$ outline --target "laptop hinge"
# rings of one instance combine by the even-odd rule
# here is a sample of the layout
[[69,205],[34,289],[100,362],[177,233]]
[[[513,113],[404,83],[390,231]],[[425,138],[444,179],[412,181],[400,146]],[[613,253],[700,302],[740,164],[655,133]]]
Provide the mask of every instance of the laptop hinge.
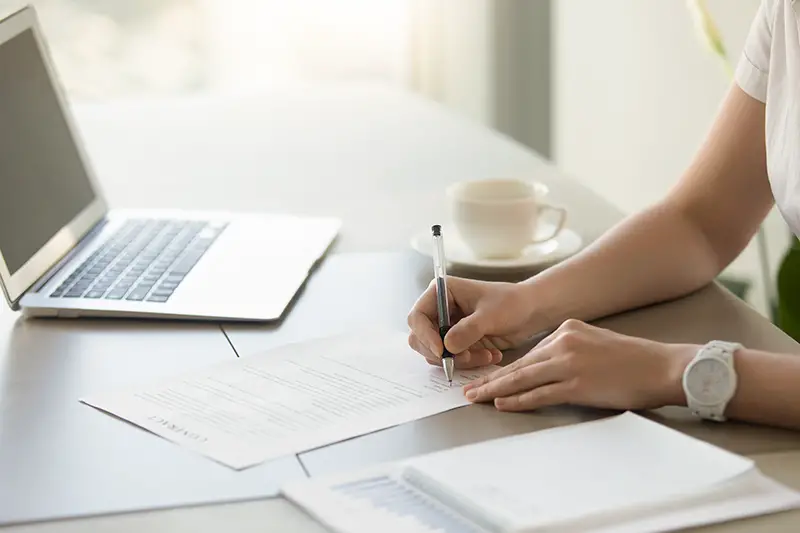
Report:
[[101,232],[108,222],[108,218],[104,217],[99,221],[79,240],[77,244],[36,281],[26,292],[37,292],[62,270],[63,267],[67,264],[78,254],[88,246],[91,241]]

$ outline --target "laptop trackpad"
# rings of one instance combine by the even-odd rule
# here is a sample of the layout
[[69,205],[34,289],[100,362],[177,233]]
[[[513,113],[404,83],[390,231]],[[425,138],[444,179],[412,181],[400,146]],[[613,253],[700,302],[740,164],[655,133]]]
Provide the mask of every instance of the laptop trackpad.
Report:
[[217,315],[222,311],[231,317],[254,315],[253,318],[278,318],[307,277],[309,271],[328,245],[313,234],[298,235],[295,231],[276,231],[276,225],[268,220],[251,223],[234,222],[229,225],[175,293],[175,303],[206,309],[208,314]]

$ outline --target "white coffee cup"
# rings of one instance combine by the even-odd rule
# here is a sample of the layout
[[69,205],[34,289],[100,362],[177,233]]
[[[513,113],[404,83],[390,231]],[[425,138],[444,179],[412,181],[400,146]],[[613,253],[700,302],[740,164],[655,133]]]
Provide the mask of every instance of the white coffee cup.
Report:
[[[479,257],[496,259],[518,257],[529,245],[546,241],[556,237],[566,224],[567,209],[544,203],[537,193],[544,187],[536,182],[520,179],[501,179],[497,178],[462,182],[451,185],[446,191],[450,214],[458,232],[466,245]],[[547,211],[557,216],[552,232],[544,236],[536,236],[540,220]]]

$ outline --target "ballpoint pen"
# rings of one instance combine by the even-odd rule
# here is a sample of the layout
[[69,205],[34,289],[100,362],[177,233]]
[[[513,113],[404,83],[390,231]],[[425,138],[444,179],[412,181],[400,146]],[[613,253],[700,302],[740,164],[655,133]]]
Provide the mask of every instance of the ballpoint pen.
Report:
[[436,286],[439,329],[439,333],[443,343],[442,364],[445,375],[450,386],[452,383],[454,368],[454,361],[453,356],[444,345],[444,339],[451,326],[448,299],[448,294],[446,286],[446,262],[444,252],[443,238],[441,232],[441,226],[437,224],[432,226],[432,234],[434,249],[433,259],[434,263],[434,274]]

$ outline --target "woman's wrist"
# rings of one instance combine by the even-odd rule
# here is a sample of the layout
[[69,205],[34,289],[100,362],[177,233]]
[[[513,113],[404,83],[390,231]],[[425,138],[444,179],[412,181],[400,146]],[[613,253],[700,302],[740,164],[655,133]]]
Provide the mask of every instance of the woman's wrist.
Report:
[[683,376],[686,368],[692,360],[701,346],[690,344],[669,344],[659,343],[662,349],[660,351],[665,363],[665,370],[663,376],[662,385],[660,394],[662,399],[661,403],[666,406],[686,406],[687,402],[686,396],[683,385]]
[[[517,288],[522,307],[527,314],[526,321],[526,333],[531,336],[554,330],[567,318],[583,318],[575,315],[578,310],[567,309],[569,298],[565,297],[564,290],[559,290],[548,280],[533,278],[517,283]],[[660,405],[685,406],[687,401],[683,386],[683,373],[701,346],[692,344],[666,343],[653,341],[652,349],[656,356],[661,358],[663,364],[658,365],[658,374],[652,382],[654,386],[653,391]]]
[[526,313],[527,333],[532,336],[555,329],[568,317],[558,307],[558,300],[549,296],[548,285],[534,277],[524,281],[517,283],[517,289]]

